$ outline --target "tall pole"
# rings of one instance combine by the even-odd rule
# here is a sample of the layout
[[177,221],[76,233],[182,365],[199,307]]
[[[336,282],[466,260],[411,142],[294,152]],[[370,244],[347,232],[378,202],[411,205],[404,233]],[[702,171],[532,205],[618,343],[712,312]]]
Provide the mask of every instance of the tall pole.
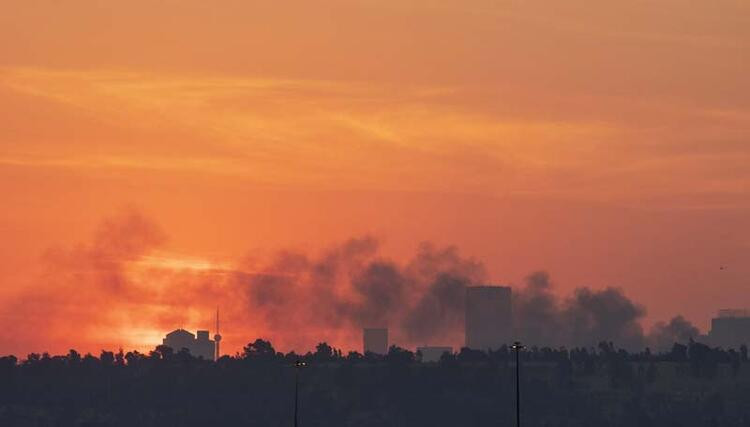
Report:
[[294,416],[294,427],[298,427],[298,400],[299,378],[299,369],[296,369],[295,376],[295,395]]
[[299,360],[295,363],[295,391],[294,414],[294,427],[298,427],[299,423],[298,415],[299,399],[299,380],[300,370],[306,366],[306,362]]
[[515,350],[516,356],[516,427],[521,427],[520,402],[520,351],[525,348],[520,342],[516,341],[511,348]]
[[521,424],[520,419],[520,353],[520,349],[516,348],[516,427],[520,427]]

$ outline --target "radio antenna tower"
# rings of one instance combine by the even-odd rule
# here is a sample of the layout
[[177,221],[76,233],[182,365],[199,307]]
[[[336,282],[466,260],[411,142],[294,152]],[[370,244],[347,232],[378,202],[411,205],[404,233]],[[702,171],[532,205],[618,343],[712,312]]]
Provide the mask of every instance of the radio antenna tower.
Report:
[[219,332],[219,309],[217,306],[216,315],[216,334],[214,335],[215,347],[215,360],[217,360],[221,357],[220,348],[220,342],[222,338]]

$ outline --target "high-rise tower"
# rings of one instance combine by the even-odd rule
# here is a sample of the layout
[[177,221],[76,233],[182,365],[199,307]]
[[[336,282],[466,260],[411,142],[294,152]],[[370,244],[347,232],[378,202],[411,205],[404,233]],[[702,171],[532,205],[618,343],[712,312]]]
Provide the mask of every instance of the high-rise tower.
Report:
[[511,305],[511,288],[499,286],[479,286],[466,288],[465,336],[467,348],[485,351],[491,349],[496,350],[504,344],[508,344],[511,339],[512,328]]
[[217,360],[221,357],[220,350],[220,342],[222,338],[219,332],[219,309],[217,306],[216,315],[216,332],[214,336],[215,346],[215,359],[213,360]]
[[737,349],[742,345],[750,345],[750,310],[742,309],[725,309],[719,311],[719,315],[711,320],[711,329],[708,335],[708,341],[712,346]]
[[370,353],[382,355],[386,355],[388,352],[388,328],[363,328],[363,350],[365,354]]

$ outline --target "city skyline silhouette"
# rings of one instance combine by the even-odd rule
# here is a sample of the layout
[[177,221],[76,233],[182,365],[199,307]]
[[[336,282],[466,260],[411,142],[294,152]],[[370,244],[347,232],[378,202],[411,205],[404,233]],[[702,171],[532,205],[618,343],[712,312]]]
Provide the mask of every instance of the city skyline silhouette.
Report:
[[0,427],[252,426],[313,427],[523,426],[528,427],[750,427],[750,166],[750,2],[744,0],[689,1],[577,0],[212,0],[5,0],[0,21]]

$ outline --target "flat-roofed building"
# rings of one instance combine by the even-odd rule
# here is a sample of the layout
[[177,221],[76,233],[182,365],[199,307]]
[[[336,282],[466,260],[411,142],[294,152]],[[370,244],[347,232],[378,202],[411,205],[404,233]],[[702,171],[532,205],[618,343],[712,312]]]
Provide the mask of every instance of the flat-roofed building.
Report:
[[743,344],[750,346],[750,311],[743,309],[728,309],[719,311],[718,317],[711,319],[711,329],[708,335],[708,341],[713,346],[739,349]]

